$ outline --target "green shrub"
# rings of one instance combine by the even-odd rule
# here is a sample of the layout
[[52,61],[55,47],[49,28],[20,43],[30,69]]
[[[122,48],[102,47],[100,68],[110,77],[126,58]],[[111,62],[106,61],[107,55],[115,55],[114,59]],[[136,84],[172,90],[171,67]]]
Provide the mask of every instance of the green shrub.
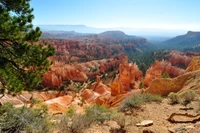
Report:
[[51,131],[51,126],[54,125],[50,122],[49,115],[48,117],[46,108],[42,107],[44,108],[31,109],[24,106],[25,107],[17,108],[13,107],[13,105],[11,104],[5,104],[0,107],[0,132],[11,133],[18,133],[22,132],[33,133],[46,133]]
[[85,114],[81,115],[82,114],[78,114],[72,119],[71,123],[70,130],[72,133],[80,133],[84,131],[85,129],[89,128],[92,123],[94,122],[93,119],[92,119],[86,115]]
[[103,106],[98,105],[94,105],[91,107],[87,107],[84,114],[82,114],[70,113],[73,112],[72,109],[69,109],[66,114],[60,117],[60,123],[58,125],[58,131],[59,129],[62,133],[63,131],[67,132],[80,133],[84,131],[82,130],[89,128],[90,125],[95,122],[104,122],[105,120],[109,120],[111,119],[112,111]]
[[109,120],[111,117],[111,111],[105,107],[97,104],[91,107],[86,108],[86,110],[85,115],[94,121],[98,121],[103,122],[106,120]]
[[162,97],[159,95],[150,94],[146,93],[148,94],[141,94],[144,101],[145,102],[162,102]]
[[196,96],[195,92],[193,90],[189,90],[187,91],[186,91],[178,93],[178,99],[180,100],[178,100],[180,104],[186,105],[192,101],[194,101]]
[[145,87],[144,82],[140,82],[139,85],[139,89],[146,88],[146,85]]
[[170,104],[174,105],[172,104],[178,104],[179,102],[178,101],[178,97],[176,93],[172,92],[168,95],[168,97],[170,100]]
[[61,132],[66,133],[82,133],[84,129],[85,129],[89,128],[90,124],[94,121],[88,117],[84,114],[76,114],[76,113],[72,116],[70,116],[67,112],[67,114],[60,116],[59,119],[60,122],[57,125],[57,130],[61,133]]
[[134,108],[139,108],[143,103],[156,102],[160,102],[162,101],[162,97],[158,95],[146,94],[133,94],[132,96],[125,99],[120,105],[118,109],[120,110],[118,111],[123,111],[132,110]]
[[72,117],[68,116],[67,113],[63,115],[58,117],[58,121],[57,119],[58,123],[56,124],[57,130],[60,132],[58,133],[63,133],[61,132],[66,133],[71,133],[72,131],[71,124],[72,126]]
[[187,91],[176,93],[171,92],[168,96],[170,100],[170,103],[173,104],[179,104],[177,103],[184,105],[186,105],[192,101],[194,101],[196,96],[196,94],[193,90],[189,90]]
[[164,78],[171,78],[169,74],[166,72],[164,72],[161,77]]
[[66,115],[71,118],[72,117],[75,115],[76,111],[74,107],[73,106],[69,106],[68,110],[66,111]]

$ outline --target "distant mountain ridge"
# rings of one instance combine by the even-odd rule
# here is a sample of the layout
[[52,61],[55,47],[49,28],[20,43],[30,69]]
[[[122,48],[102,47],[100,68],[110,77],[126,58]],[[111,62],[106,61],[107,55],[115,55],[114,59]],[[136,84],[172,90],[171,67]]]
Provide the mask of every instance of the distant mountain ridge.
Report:
[[182,49],[189,47],[199,44],[200,44],[200,32],[188,31],[187,34],[182,35],[178,36],[175,37],[165,41],[161,43],[163,45],[167,47],[168,48],[176,48],[180,50],[184,50]]
[[98,34],[100,37],[107,38],[118,38],[122,39],[133,38],[139,38],[137,36],[129,35],[128,35],[123,32],[118,30],[119,31],[108,31]]
[[108,31],[97,34],[85,33],[80,33],[73,31],[47,31],[42,33],[42,38],[49,39],[49,38],[54,39],[74,39],[87,37],[91,38],[108,39],[134,39],[141,38],[143,37],[139,37],[132,35],[128,35],[121,31]]
[[86,33],[78,33],[74,31],[47,31],[42,33],[42,38],[45,39],[74,39],[86,37],[92,34]]
[[125,32],[126,34],[133,35],[142,36],[146,38],[147,36],[150,37],[166,37],[170,38],[184,33],[188,31],[182,30],[172,30],[164,29],[146,28],[138,28],[124,27],[106,28],[101,28],[91,27],[83,25],[34,25],[35,28],[36,26],[40,27],[43,32],[54,31],[74,31],[80,33],[87,33],[98,34],[107,31],[115,31],[117,30]]

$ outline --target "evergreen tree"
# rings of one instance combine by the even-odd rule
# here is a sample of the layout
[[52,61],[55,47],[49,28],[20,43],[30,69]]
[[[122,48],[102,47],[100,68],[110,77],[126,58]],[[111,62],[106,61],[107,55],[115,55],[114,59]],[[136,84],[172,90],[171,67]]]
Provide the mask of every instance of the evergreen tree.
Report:
[[42,33],[41,32],[39,27],[33,29],[32,21],[34,17],[33,13],[33,8],[30,7],[30,0],[0,0],[0,81],[2,85],[0,85],[1,94],[6,90],[8,90],[8,92],[17,93],[23,90],[32,90],[35,86],[39,84],[43,75],[48,69],[51,63],[47,61],[47,57],[52,56],[55,52],[54,48],[47,44],[41,44],[38,42]]

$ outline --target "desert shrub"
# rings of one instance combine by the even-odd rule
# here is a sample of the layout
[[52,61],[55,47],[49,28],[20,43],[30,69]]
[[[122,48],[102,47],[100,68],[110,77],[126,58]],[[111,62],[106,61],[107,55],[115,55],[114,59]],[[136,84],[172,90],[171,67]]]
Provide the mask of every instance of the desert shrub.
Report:
[[71,125],[71,117],[67,115],[67,112],[66,114],[56,117],[55,120],[57,121],[56,125],[57,129],[55,129],[59,132],[58,133],[64,132],[62,133],[70,133],[71,131],[70,127]]
[[168,95],[168,97],[170,100],[170,104],[174,105],[172,104],[178,104],[179,102],[178,101],[178,97],[176,93],[172,92]]
[[171,78],[169,74],[166,72],[164,72],[161,77],[164,78]]
[[196,96],[196,94],[193,90],[189,90],[187,91],[176,93],[171,92],[168,96],[170,100],[170,103],[173,104],[179,104],[177,103],[184,105],[186,105],[192,101],[194,101]]
[[189,90],[187,91],[186,91],[178,93],[178,99],[180,100],[178,100],[180,104],[186,105],[192,101],[194,101],[196,96],[195,92],[193,90]]
[[66,110],[66,115],[71,118],[72,117],[74,116],[76,112],[75,108],[71,105],[71,107],[70,105],[67,111]]
[[60,117],[60,121],[58,125],[58,131],[59,129],[62,133],[63,131],[67,133],[69,132],[78,133],[84,132],[82,131],[90,127],[91,124],[95,122],[104,122],[105,120],[109,120],[111,119],[112,111],[103,106],[98,105],[94,105],[91,107],[87,107],[84,114],[82,114],[70,113],[73,112],[72,109],[69,109],[66,114]]
[[69,114],[65,114],[59,117],[59,123],[57,125],[57,129],[59,132],[60,133],[80,133],[85,129],[89,127],[91,123],[91,121],[85,117],[85,115],[78,114],[74,114],[74,116],[73,117],[69,116],[67,115]]
[[140,82],[139,85],[139,89],[146,88],[146,85],[145,87],[144,82]]
[[57,130],[61,133],[82,133],[84,129],[90,128],[89,127],[93,121],[93,120],[88,117],[84,114],[77,114],[75,113],[72,117],[67,114],[60,116],[59,119],[60,122],[57,125]]
[[14,105],[7,103],[9,104],[2,105],[0,108],[0,132],[11,133],[18,133],[22,132],[33,133],[47,133],[51,131],[51,128],[53,124],[50,121],[49,117],[47,113],[47,108],[44,107],[42,108],[31,109],[24,106],[20,108],[16,108],[12,106]]
[[144,102],[162,102],[162,97],[159,95],[150,94],[146,93],[148,94],[141,94]]
[[109,120],[111,117],[111,110],[108,109],[104,106],[102,106],[97,104],[91,107],[86,108],[86,112],[85,115],[94,121],[104,122],[105,120]]
[[143,103],[156,102],[160,102],[162,101],[162,97],[158,95],[146,94],[133,94],[132,96],[125,99],[120,105],[118,109],[119,111],[123,111],[132,110],[134,108],[139,108]]
[[71,132],[76,133],[80,133],[84,131],[85,129],[89,128],[92,123],[94,122],[93,119],[92,119],[86,115],[84,114],[85,115],[77,114],[72,120],[70,128]]

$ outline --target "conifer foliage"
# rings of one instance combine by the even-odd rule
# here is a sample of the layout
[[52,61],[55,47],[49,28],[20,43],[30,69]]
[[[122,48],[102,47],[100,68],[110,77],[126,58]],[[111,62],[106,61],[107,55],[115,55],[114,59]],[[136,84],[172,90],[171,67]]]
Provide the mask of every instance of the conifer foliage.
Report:
[[38,85],[40,81],[42,76],[46,71],[51,63],[47,61],[47,57],[51,56],[56,52],[50,45],[46,44],[39,44],[39,40],[42,33],[41,32],[39,27],[34,29],[32,23],[34,16],[32,13],[34,9],[30,7],[30,0],[0,0],[0,81],[3,87],[0,87],[1,93],[4,93],[5,90],[8,90],[8,92],[17,93],[23,90],[29,90]]

